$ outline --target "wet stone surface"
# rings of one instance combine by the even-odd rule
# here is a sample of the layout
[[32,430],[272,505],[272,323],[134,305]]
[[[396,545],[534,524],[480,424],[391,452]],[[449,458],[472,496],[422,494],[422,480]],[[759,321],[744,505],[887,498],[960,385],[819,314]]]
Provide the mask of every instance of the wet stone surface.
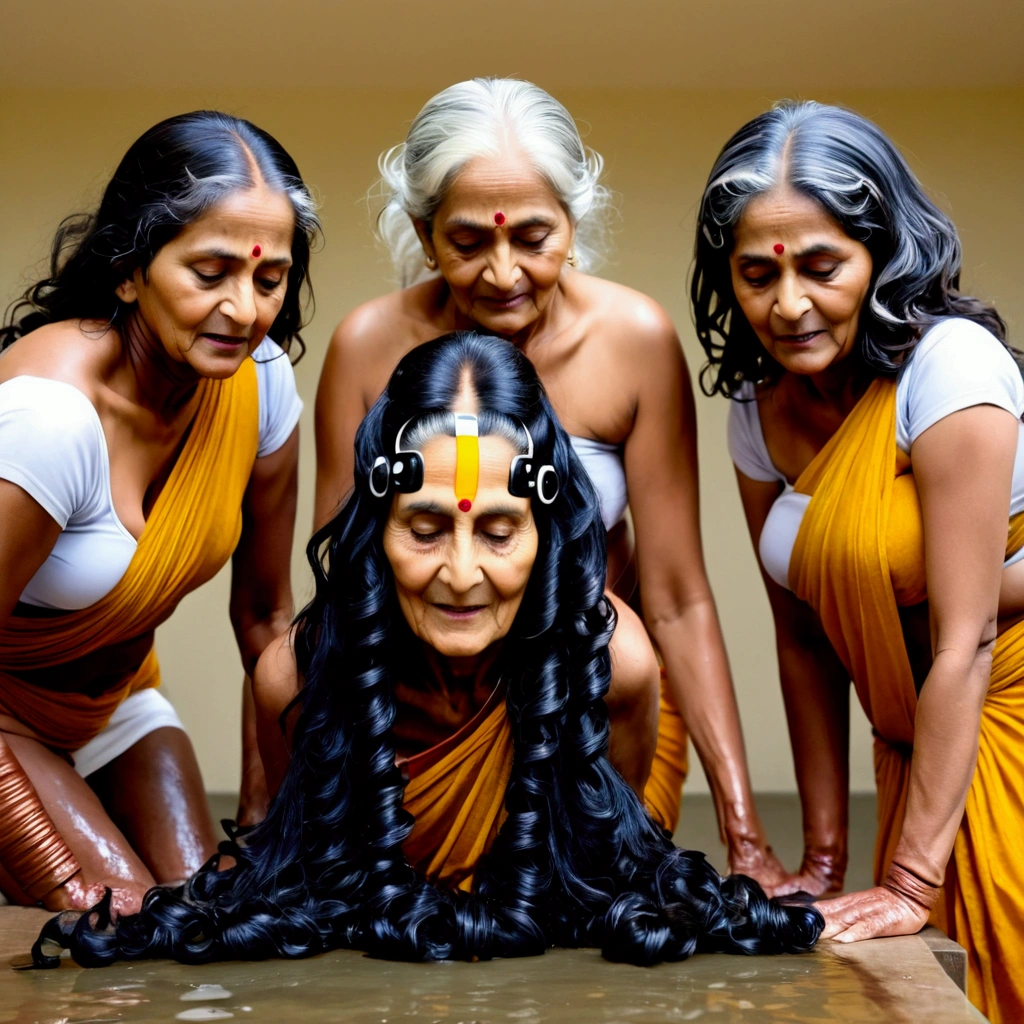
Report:
[[[882,940],[845,946],[826,944],[807,956],[750,958],[700,955],[684,963],[645,969],[607,963],[594,950],[554,950],[539,958],[483,963],[398,964],[343,950],[305,961],[220,964],[193,968],[167,962],[124,964],[100,970],[82,970],[66,959],[59,969],[47,972],[22,969],[28,962],[21,935],[35,930],[39,918],[20,916],[13,926],[1,927],[3,959],[0,963],[0,1024],[96,1024],[110,1022],[234,1021],[297,1024],[308,1021],[383,1024],[414,1022],[537,1024],[544,1021],[626,1024],[701,1021],[709,1024],[793,1022],[920,1022],[939,1023],[981,1021],[918,937]],[[0,908],[0,927],[8,923],[14,908]]]

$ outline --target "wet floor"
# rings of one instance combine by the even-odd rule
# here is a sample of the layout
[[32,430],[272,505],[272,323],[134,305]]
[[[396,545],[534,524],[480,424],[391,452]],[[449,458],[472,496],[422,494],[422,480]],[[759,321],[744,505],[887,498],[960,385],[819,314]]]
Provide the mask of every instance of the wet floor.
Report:
[[[701,955],[683,963],[647,969],[606,963],[592,950],[554,950],[539,958],[483,963],[397,964],[342,951],[299,962],[236,963],[191,967],[165,962],[120,965],[100,970],[83,970],[66,961],[54,971],[18,970],[29,961],[23,953],[0,960],[0,1022],[15,1024],[97,1024],[111,1022],[237,1021],[247,1024],[325,1022],[352,1024],[431,1024],[540,1024],[547,1021],[588,1024],[646,1024],[650,1022],[705,1021],[709,1024],[792,1022],[928,1022],[932,1024],[981,1021],[918,938],[910,937],[840,947],[829,944],[806,956],[751,958]],[[14,910],[2,908],[0,922]]]

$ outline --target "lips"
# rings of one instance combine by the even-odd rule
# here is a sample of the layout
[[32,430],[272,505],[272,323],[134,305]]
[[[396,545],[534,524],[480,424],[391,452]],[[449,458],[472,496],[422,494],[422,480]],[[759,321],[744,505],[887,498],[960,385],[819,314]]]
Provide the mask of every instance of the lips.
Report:
[[805,344],[826,333],[823,329],[807,332],[800,334],[796,334],[776,335],[776,342],[780,342],[790,344]]
[[205,333],[200,336],[216,347],[232,350],[248,344],[248,338],[210,333]]
[[481,296],[480,300],[494,308],[502,310],[513,309],[525,302],[528,293],[522,293],[505,298],[492,296]]
[[488,606],[484,605],[460,606],[441,604],[434,604],[434,607],[448,617],[457,621],[470,619]]

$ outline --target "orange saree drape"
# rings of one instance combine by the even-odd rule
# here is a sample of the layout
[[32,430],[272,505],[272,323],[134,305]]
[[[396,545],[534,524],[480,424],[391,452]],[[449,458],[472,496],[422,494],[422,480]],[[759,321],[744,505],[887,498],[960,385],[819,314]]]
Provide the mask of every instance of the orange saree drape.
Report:
[[688,769],[687,732],[681,716],[668,692],[664,669],[662,675],[657,744],[650,774],[644,792],[644,804],[652,818],[663,828],[674,834],[680,816],[682,791]]
[[[812,496],[793,552],[789,579],[795,593],[817,611],[830,641],[850,673],[862,706],[874,729],[878,817],[875,865],[876,882],[884,876],[900,836],[909,785],[917,696],[897,608],[925,600],[923,521],[908,459],[895,445],[895,382],[876,379],[838,431],[796,483],[796,490]],[[1003,632],[997,640],[989,688],[981,718],[979,759],[947,871],[943,895],[931,919],[968,950],[968,996],[996,1024],[1024,1021],[1024,874],[1020,853],[1024,850],[1024,622]],[[1024,516],[1010,523],[1008,552],[1024,544]]]
[[[502,689],[498,689],[470,722],[447,740],[412,757],[398,760],[408,777],[403,806],[415,817],[415,825],[403,848],[410,863],[432,881],[470,891],[479,858],[489,850],[506,816],[504,798],[512,768],[513,742]],[[680,796],[686,765],[686,734],[678,712],[666,697],[663,683],[657,754],[644,795],[648,810],[661,825],[673,831],[679,814]]]
[[242,501],[255,459],[258,441],[258,390],[254,363],[248,359],[231,379],[201,381],[198,409],[178,459],[149,516],[126,573],[109,594],[88,608],[52,617],[11,617],[0,628],[0,730],[31,736],[56,749],[72,752],[100,732],[119,703],[132,692],[160,684],[159,667],[153,647],[97,694],[47,688],[19,678],[19,674],[67,665],[69,677],[76,674],[76,662],[103,648],[123,644],[147,634],[170,616],[180,599],[213,576],[229,558],[240,538]]

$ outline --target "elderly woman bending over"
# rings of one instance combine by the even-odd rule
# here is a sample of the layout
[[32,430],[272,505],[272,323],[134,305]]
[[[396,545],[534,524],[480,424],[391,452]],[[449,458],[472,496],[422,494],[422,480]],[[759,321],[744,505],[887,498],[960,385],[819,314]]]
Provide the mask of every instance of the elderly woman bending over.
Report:
[[1024,761],[1024,600],[1015,563],[1024,549],[1024,467],[1020,444],[1024,383],[1005,342],[1004,325],[992,307],[959,293],[960,245],[953,223],[929,200],[891,141],[873,124],[844,109],[806,103],[784,105],[749,122],[728,142],[712,170],[701,207],[692,293],[698,332],[710,358],[710,389],[731,397],[729,440],[746,514],[774,613],[779,662],[803,807],[807,851],[801,871],[806,889],[820,893],[840,890],[846,861],[848,686],[851,678],[874,731],[879,810],[874,889],[821,904],[829,934],[842,941],[917,931],[930,917],[969,950],[969,996],[994,1022],[1024,1020],[1024,876],[1019,869],[1024,827],[1020,790]]
[[[589,273],[598,261],[608,194],[600,182],[601,158],[585,148],[571,115],[557,100],[533,84],[507,79],[476,79],[451,86],[428,101],[413,122],[405,142],[380,159],[387,202],[380,223],[403,288],[356,308],[337,329],[323,369],[317,400],[317,523],[326,523],[352,485],[354,432],[402,356],[421,343],[453,329],[473,329],[514,345],[532,362],[595,488],[608,538],[610,593],[618,614],[612,659],[652,665],[648,684],[612,697],[612,721],[648,718],[658,728],[658,741],[646,791],[647,806],[666,828],[675,829],[686,766],[686,723],[711,785],[731,869],[753,875],[768,887],[788,884],[788,877],[772,854],[755,811],[731,679],[701,550],[693,397],[679,340],[666,312],[646,296]],[[646,741],[641,731],[615,741],[617,758],[635,757]],[[665,666],[665,684],[659,701],[659,674],[645,624]],[[644,622],[627,605],[638,584]]]

